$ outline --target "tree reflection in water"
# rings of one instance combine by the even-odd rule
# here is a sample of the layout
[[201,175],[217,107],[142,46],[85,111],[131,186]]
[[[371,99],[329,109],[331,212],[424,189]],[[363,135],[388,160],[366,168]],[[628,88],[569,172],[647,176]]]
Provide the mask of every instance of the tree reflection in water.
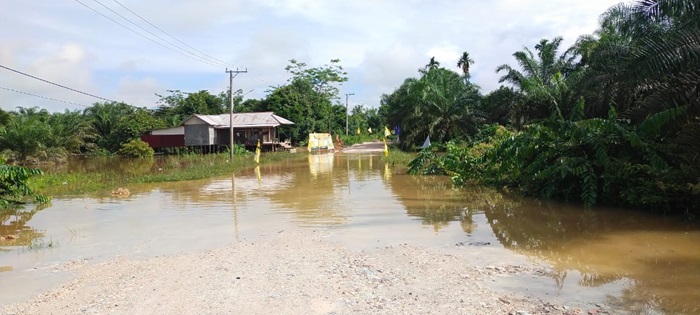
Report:
[[22,208],[14,209],[0,209],[0,236],[6,236],[11,235],[17,237],[16,239],[0,239],[0,250],[6,251],[10,251],[12,247],[24,247],[32,245],[35,240],[44,236],[44,233],[37,230],[28,225],[29,222],[35,214],[49,206],[49,204],[35,205],[30,211]]
[[627,287],[620,298],[611,298],[609,302],[623,305],[630,310],[653,309],[659,308],[674,313],[694,313],[700,310],[700,302],[696,298],[700,292],[700,249],[697,245],[700,240],[700,233],[697,227],[684,224],[674,218],[663,217],[637,212],[606,208],[585,209],[578,206],[552,202],[540,202],[528,199],[521,199],[517,206],[508,205],[486,208],[485,214],[494,234],[506,248],[545,260],[553,265],[552,277],[560,291],[571,269],[581,274],[577,284],[586,287],[598,287],[621,280],[625,281]]
[[[495,237],[507,249],[539,259],[552,265],[549,275],[560,292],[573,281],[577,286],[594,288],[611,285],[617,296],[610,296],[606,303],[637,313],[661,312],[694,314],[700,311],[700,253],[700,228],[670,218],[632,211],[600,207],[587,209],[577,205],[554,202],[543,202],[532,199],[508,196],[490,188],[474,187],[453,189],[446,177],[395,176],[388,184],[405,208],[408,215],[420,218],[423,224],[430,225],[437,232],[457,220],[466,234],[472,234],[476,229],[472,219],[475,214],[483,213]],[[576,292],[575,288],[567,292]]]

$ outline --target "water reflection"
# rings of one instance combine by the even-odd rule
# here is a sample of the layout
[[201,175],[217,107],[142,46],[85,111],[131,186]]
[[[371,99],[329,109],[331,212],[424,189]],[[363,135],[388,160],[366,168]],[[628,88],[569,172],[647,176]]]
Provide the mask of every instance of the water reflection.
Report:
[[506,248],[542,259],[552,264],[554,272],[551,276],[559,290],[565,290],[564,285],[572,270],[578,285],[584,287],[598,287],[623,280],[626,287],[621,297],[610,299],[610,303],[624,305],[634,311],[659,308],[674,313],[697,313],[700,309],[700,261],[700,233],[696,227],[683,225],[673,218],[667,218],[616,209],[599,208],[586,210],[580,207],[551,202],[543,203],[521,198],[517,204],[485,208],[485,213],[494,234]]
[[44,233],[35,229],[28,225],[28,223],[37,212],[45,207],[37,207],[30,210],[22,209],[10,209],[0,210],[0,237],[0,250],[3,250],[3,247],[16,246],[29,246],[33,244],[35,240],[44,236]]
[[[43,205],[41,206],[35,206],[32,210],[20,209],[0,209],[0,252],[7,252],[12,251],[12,248],[19,248],[23,247],[28,248],[37,247],[43,244],[34,243],[43,237],[44,233],[28,225],[28,223],[37,212],[47,207]],[[5,272],[12,271],[14,267],[0,265],[0,273]]]
[[[700,313],[700,263],[700,228],[683,225],[673,219],[616,209],[598,208],[586,210],[578,206],[513,197],[492,189],[477,187],[454,189],[447,178],[397,175],[391,165],[383,164],[378,156],[352,156],[324,154],[273,165],[263,165],[219,178],[186,182],[152,184],[129,187],[132,193],[129,198],[116,200],[107,194],[84,198],[55,199],[56,205],[38,215],[38,209],[0,213],[0,235],[15,234],[20,238],[13,241],[0,241],[0,251],[28,246],[39,239],[64,237],[57,253],[37,258],[0,252],[2,263],[0,270],[27,268],[37,260],[57,261],[102,253],[115,254],[134,249],[155,254],[164,248],[185,250],[245,237],[247,231],[273,231],[290,225],[345,229],[358,242],[375,242],[381,238],[397,242],[420,239],[434,240],[432,244],[454,244],[453,235],[464,241],[465,234],[479,240],[486,236],[494,248],[503,245],[502,252],[523,254],[552,266],[550,279],[538,280],[552,284],[554,294],[575,296],[582,290],[607,290],[611,295],[606,303],[623,306],[634,312],[661,310],[671,313]],[[68,165],[76,170],[111,170],[145,172],[166,165],[158,159],[133,164],[134,160],[95,159],[93,165],[84,160]],[[4,289],[0,280],[0,296],[16,289],[12,286]]]
[[401,181],[388,181],[391,188],[405,208],[408,215],[421,218],[422,224],[431,225],[436,233],[457,221],[469,236],[479,227],[474,224],[474,215],[483,213],[494,236],[505,248],[550,263],[553,271],[549,275],[555,286],[554,294],[573,296],[583,287],[596,288],[607,286],[611,293],[606,303],[624,308],[634,313],[661,312],[692,314],[700,312],[700,248],[700,232],[697,226],[684,224],[676,219],[617,209],[603,208],[585,209],[581,206],[507,196],[492,189],[477,187],[455,190],[444,177],[403,177]]
[[448,178],[433,176],[401,176],[399,180],[387,180],[392,190],[404,207],[408,215],[421,218],[423,224],[431,225],[436,232],[448,226],[454,221],[458,221],[465,233],[471,235],[476,227],[473,217],[476,213],[482,212],[485,208],[489,208],[506,203],[503,196],[495,190],[483,187],[474,187],[467,189],[454,189]]

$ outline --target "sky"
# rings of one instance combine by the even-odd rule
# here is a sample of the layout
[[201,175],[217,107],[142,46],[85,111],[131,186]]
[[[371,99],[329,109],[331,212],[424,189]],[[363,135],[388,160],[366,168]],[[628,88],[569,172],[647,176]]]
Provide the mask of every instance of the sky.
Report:
[[[464,50],[476,61],[471,68],[471,80],[486,93],[500,87],[495,69],[500,64],[516,65],[513,53],[526,47],[532,48],[542,38],[563,37],[562,51],[573,44],[580,35],[594,33],[602,12],[621,1],[609,0],[360,0],[147,0],[1,0],[0,20],[0,65],[92,95],[141,107],[156,108],[161,95],[168,95],[170,89],[193,93],[205,89],[215,95],[229,88],[229,77],[225,69],[248,69],[234,78],[234,89],[242,89],[246,98],[264,98],[272,87],[285,84],[291,75],[285,69],[291,58],[305,63],[310,67],[319,67],[339,58],[350,79],[340,87],[340,104],[345,102],[345,94],[354,93],[348,100],[349,106],[379,107],[381,94],[391,94],[406,78],[419,76],[418,70],[434,56],[444,67],[460,73],[456,63]],[[40,107],[52,112],[82,109],[102,100],[52,85],[0,67],[0,108],[11,111],[19,107]]]

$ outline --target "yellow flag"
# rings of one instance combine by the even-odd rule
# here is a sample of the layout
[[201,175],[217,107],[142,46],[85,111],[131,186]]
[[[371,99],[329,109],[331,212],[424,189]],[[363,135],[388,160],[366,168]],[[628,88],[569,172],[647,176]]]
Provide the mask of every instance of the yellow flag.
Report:
[[388,147],[386,143],[386,139],[383,139],[384,145],[384,156],[387,157],[389,152],[388,149]]
[[385,126],[384,130],[384,134],[386,138],[387,137],[391,135],[391,133],[389,129]]
[[260,144],[260,140],[258,140],[256,149],[254,159],[256,163],[259,163],[261,151]]
[[358,126],[356,134],[357,133],[359,136],[360,132],[361,132],[359,127]]
[[368,131],[371,135],[372,132],[372,128],[370,127],[369,126]]

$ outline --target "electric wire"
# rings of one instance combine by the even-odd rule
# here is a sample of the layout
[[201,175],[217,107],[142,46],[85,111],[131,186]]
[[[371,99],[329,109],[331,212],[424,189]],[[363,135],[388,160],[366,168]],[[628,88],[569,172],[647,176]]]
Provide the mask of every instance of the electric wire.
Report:
[[222,67],[222,65],[216,64],[203,59],[194,57],[184,53],[168,46],[149,37],[144,35],[106,15],[87,5],[79,0],[74,0],[85,7],[117,24],[126,29],[146,39],[163,47],[181,55],[194,60],[205,63],[218,68]]
[[31,96],[45,99],[58,102],[75,105],[86,107],[88,106],[82,104],[66,101],[48,97],[34,94],[14,89],[1,86],[0,85],[0,89],[14,92]]
[[60,87],[71,91],[92,97],[106,101],[111,102],[115,102],[115,101],[105,98],[92,94],[78,90],[72,88],[56,83],[31,75],[21,71],[13,69],[3,65],[0,65],[0,68],[3,68],[16,73],[29,77],[40,81]]
[[190,54],[193,56],[214,64],[224,67],[229,65],[225,63],[207,60],[207,59],[196,55],[194,53],[174,44],[160,36],[139,25],[126,17],[97,0],[92,0],[104,8],[108,10],[121,18],[154,37],[168,44],[173,47],[182,51]]
[[201,55],[209,59],[217,62],[232,68],[236,66],[229,63],[216,58],[209,55],[191,46],[172,35],[167,32],[159,27],[155,25],[143,17],[116,0],[112,0],[117,4],[137,17],[149,25],[166,35],[183,45],[197,52]]

